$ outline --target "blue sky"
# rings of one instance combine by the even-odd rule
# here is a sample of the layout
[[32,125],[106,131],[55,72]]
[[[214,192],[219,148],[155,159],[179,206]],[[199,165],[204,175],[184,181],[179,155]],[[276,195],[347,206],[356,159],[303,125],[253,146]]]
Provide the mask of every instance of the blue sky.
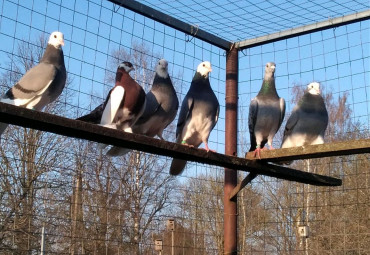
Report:
[[[84,113],[93,108],[105,97],[106,91],[114,84],[104,84],[104,76],[111,51],[122,47],[130,53],[132,42],[145,42],[154,53],[160,55],[169,61],[169,71],[175,82],[182,85],[177,92],[181,101],[187,91],[197,65],[205,59],[212,62],[211,84],[217,95],[221,105],[220,119],[210,138],[210,148],[215,149],[220,153],[224,153],[225,57],[225,51],[195,38],[191,38],[180,32],[125,9],[120,8],[107,1],[95,0],[89,1],[47,0],[30,1],[0,0],[0,73],[4,73],[8,67],[9,55],[16,54],[16,46],[23,41],[33,41],[43,33],[47,34],[56,30],[62,31],[65,36],[64,54],[69,76],[73,78],[73,83],[66,89],[73,91],[75,97],[70,107]],[[368,130],[370,123],[370,61],[369,57],[370,39],[369,20],[357,23],[244,50],[239,53],[239,94],[239,105],[246,112],[250,101],[257,93],[262,83],[265,62],[273,61],[277,64],[276,75],[278,94],[287,100],[287,114],[294,107],[289,103],[291,90],[295,83],[305,85],[314,80],[322,82],[323,86],[332,90],[339,96],[346,92],[350,93],[350,103],[353,110],[353,118],[360,120]],[[248,130],[245,124],[238,129],[245,134]],[[176,80],[179,73],[183,79]]]

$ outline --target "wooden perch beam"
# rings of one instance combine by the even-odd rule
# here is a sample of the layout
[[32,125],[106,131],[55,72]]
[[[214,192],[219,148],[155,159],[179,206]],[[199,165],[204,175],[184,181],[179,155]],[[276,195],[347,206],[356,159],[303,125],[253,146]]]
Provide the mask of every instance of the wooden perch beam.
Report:
[[262,175],[309,184],[321,186],[338,186],[342,183],[340,179],[291,169],[285,167],[273,165],[262,162],[258,162],[232,156],[210,152],[200,149],[192,148],[180,144],[163,141],[157,139],[135,134],[127,133],[121,131],[58,116],[42,112],[27,109],[7,104],[0,103],[0,120],[3,122],[45,131],[66,136],[88,140],[101,143],[113,145],[170,157],[179,158],[192,161],[224,167],[231,169],[240,170]]
[[[271,150],[265,150],[261,151],[261,160],[271,162],[289,161],[292,160],[303,159],[318,158],[336,156],[350,155],[355,154],[370,153],[370,139],[361,139],[359,140],[355,140],[317,145],[313,145],[290,148],[279,149]],[[249,151],[246,155],[246,159],[250,160],[254,159],[254,153]]]

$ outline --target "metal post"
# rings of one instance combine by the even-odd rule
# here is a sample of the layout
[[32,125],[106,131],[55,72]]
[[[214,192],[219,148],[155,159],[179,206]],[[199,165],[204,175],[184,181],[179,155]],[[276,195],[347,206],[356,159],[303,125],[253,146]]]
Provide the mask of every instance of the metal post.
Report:
[[175,224],[175,220],[173,219],[168,219],[167,222],[166,226],[168,231],[171,231],[171,254],[173,255],[175,254],[174,249],[174,236]]
[[171,232],[172,239],[171,250],[171,254],[174,255],[175,254],[174,251],[174,231]]
[[[227,52],[226,65],[226,113],[225,120],[226,118],[225,131],[225,155],[237,155],[237,123],[238,101],[238,50],[234,48]],[[237,254],[237,196],[230,200],[230,194],[237,184],[237,171],[225,168],[224,197],[224,254]]]
[[43,225],[42,229],[41,240],[41,250],[40,255],[44,255],[46,253],[44,253],[45,237],[45,228]]

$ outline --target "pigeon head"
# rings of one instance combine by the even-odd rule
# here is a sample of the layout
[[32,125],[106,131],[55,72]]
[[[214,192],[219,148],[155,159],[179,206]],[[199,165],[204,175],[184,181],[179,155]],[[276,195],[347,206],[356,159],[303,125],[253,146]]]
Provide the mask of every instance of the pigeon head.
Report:
[[275,68],[276,68],[276,64],[273,62],[268,62],[267,64],[266,62],[265,69],[265,79],[268,78],[270,78],[274,76]]
[[212,72],[211,63],[209,61],[205,61],[201,63],[200,63],[197,68],[197,72],[201,74],[204,78],[208,78],[209,72]]
[[167,78],[168,76],[168,62],[164,59],[160,59],[162,60],[159,60],[157,65],[156,68],[156,72],[159,76],[163,78]]
[[63,33],[56,31],[52,33],[51,34],[49,38],[48,44],[52,45],[56,48],[61,48],[61,46],[64,46],[64,38]]
[[321,91],[320,93],[320,84],[317,82],[314,82],[310,83],[307,87],[308,94],[309,93],[313,95],[320,95]]
[[132,64],[132,63],[125,61],[121,63],[118,67],[118,69],[121,69],[122,68],[128,73],[133,70],[134,70],[134,68]]

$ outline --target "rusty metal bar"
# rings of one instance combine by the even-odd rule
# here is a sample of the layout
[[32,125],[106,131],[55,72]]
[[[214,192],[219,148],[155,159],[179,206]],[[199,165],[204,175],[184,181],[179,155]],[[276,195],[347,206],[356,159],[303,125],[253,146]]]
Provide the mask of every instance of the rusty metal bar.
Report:
[[[235,48],[227,52],[226,61],[226,105],[225,128],[225,154],[235,156],[237,155],[237,124],[238,102],[238,50]],[[237,254],[237,197],[234,197],[234,199],[230,200],[230,194],[237,184],[237,171],[225,168],[224,185],[224,254]]]
[[[360,140],[355,140],[340,142],[336,142],[318,145],[312,145],[290,148],[279,149],[271,150],[263,150],[261,153],[261,160],[265,161],[274,162],[288,161],[300,159],[306,159],[327,157],[336,156],[350,155],[357,154],[370,153],[370,139],[358,139]],[[246,159],[252,160],[256,158],[254,158],[253,152],[247,152],[246,155]]]
[[200,149],[193,148],[179,144],[163,141],[153,138],[135,134],[127,133],[121,131],[58,116],[46,113],[23,108],[3,103],[0,103],[0,121],[21,126],[40,130],[71,137],[133,149],[155,154],[172,157],[213,165],[224,167],[231,169],[245,171],[277,178],[308,184],[322,186],[336,186],[341,185],[341,180],[336,178],[325,176],[287,168],[275,166],[261,162],[260,164],[250,160],[222,154],[210,152]]
[[232,44],[233,43],[199,28],[196,24],[191,25],[157,10],[136,1],[132,0],[108,0],[111,2],[118,5],[133,11],[144,16],[159,22],[163,24],[185,33],[189,35],[202,40],[218,47],[225,50],[229,50]]

